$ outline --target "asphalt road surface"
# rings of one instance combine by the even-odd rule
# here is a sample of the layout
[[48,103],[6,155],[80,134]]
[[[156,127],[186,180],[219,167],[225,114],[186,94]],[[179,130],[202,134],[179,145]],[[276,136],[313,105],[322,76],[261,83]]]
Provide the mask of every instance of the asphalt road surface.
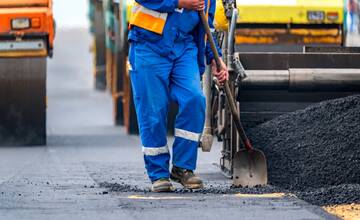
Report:
[[60,30],[57,34],[55,56],[48,63],[48,145],[44,147],[0,147],[0,219],[25,219],[30,220],[53,219],[145,219],[229,219],[335,219],[320,208],[306,203],[291,195],[275,194],[265,195],[261,197],[230,193],[222,193],[229,189],[232,182],[221,175],[217,166],[220,154],[219,144],[211,153],[199,153],[199,161],[198,172],[206,182],[206,190],[202,193],[179,191],[175,193],[157,194],[149,193],[150,184],[144,171],[139,138],[135,136],[128,136],[121,127],[114,127],[112,123],[112,102],[109,94],[93,90],[91,64],[92,60],[89,50],[91,39],[86,30],[76,29],[72,30]]

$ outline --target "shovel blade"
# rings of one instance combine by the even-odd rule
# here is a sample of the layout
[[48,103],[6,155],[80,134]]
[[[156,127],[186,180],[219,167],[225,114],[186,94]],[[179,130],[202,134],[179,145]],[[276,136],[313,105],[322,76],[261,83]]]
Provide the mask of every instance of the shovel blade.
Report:
[[246,150],[241,150],[237,152],[234,156],[233,161],[233,185],[236,187],[249,187],[262,186],[267,185],[268,180],[266,159],[264,154],[262,151],[253,149],[255,150],[250,151]]

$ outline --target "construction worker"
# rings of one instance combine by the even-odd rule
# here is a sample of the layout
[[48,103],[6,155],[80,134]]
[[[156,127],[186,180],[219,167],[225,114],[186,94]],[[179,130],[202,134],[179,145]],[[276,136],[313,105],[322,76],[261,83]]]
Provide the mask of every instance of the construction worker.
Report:
[[[152,192],[165,192],[174,190],[169,178],[180,183],[186,188],[198,189],[203,187],[203,182],[194,172],[196,166],[198,145],[204,124],[205,108],[205,100],[200,83],[201,76],[205,71],[205,55],[208,64],[211,64],[214,74],[222,84],[228,77],[228,70],[223,62],[221,70],[217,71],[210,45],[205,43],[205,32],[198,14],[198,10],[204,10],[207,15],[211,28],[214,17],[216,0],[136,0],[130,21],[129,41],[130,45],[129,53],[130,71],[134,99],[138,120],[146,170],[152,183]],[[169,168],[170,156],[167,141],[167,117],[169,100],[175,101],[179,106],[179,112],[176,118],[175,129],[175,139],[172,150],[172,170],[170,175]]]

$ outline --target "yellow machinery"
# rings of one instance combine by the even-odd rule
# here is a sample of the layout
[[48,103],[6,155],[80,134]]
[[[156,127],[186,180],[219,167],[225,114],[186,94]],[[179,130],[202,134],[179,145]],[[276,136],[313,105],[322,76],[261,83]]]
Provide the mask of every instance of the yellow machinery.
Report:
[[[283,44],[322,45],[339,45],[343,44],[345,39],[344,22],[344,0],[280,0],[276,1],[270,0],[237,0],[236,3],[239,13],[239,17],[237,21],[236,44]],[[221,0],[217,0],[216,24],[217,30],[224,30],[228,27],[226,16],[224,13],[224,7]]]

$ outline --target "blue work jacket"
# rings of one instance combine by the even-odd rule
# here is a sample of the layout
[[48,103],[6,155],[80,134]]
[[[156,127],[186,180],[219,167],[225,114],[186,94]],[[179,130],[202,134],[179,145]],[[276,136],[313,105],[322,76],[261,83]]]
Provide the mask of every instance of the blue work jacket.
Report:
[[[157,11],[161,13],[168,13],[169,15],[164,28],[162,35],[135,26],[130,28],[129,37],[129,41],[142,42],[146,43],[153,50],[163,56],[167,56],[172,51],[175,40],[179,37],[179,25],[183,22],[192,22],[188,20],[189,19],[180,21],[168,18],[171,17],[171,13],[175,13],[178,8],[178,0],[136,0],[136,2],[149,9]],[[205,30],[199,17],[197,20],[198,22],[194,29],[188,34],[190,34],[198,49],[198,62],[200,74],[205,73],[205,61],[204,57],[206,57],[207,64],[210,64],[214,56],[211,50],[210,43],[205,43]],[[205,12],[207,11],[208,1],[211,3],[208,10],[208,20],[210,28],[214,29],[213,23],[216,6],[216,1],[214,0],[205,0]],[[221,57],[221,49],[217,46],[218,51]]]

